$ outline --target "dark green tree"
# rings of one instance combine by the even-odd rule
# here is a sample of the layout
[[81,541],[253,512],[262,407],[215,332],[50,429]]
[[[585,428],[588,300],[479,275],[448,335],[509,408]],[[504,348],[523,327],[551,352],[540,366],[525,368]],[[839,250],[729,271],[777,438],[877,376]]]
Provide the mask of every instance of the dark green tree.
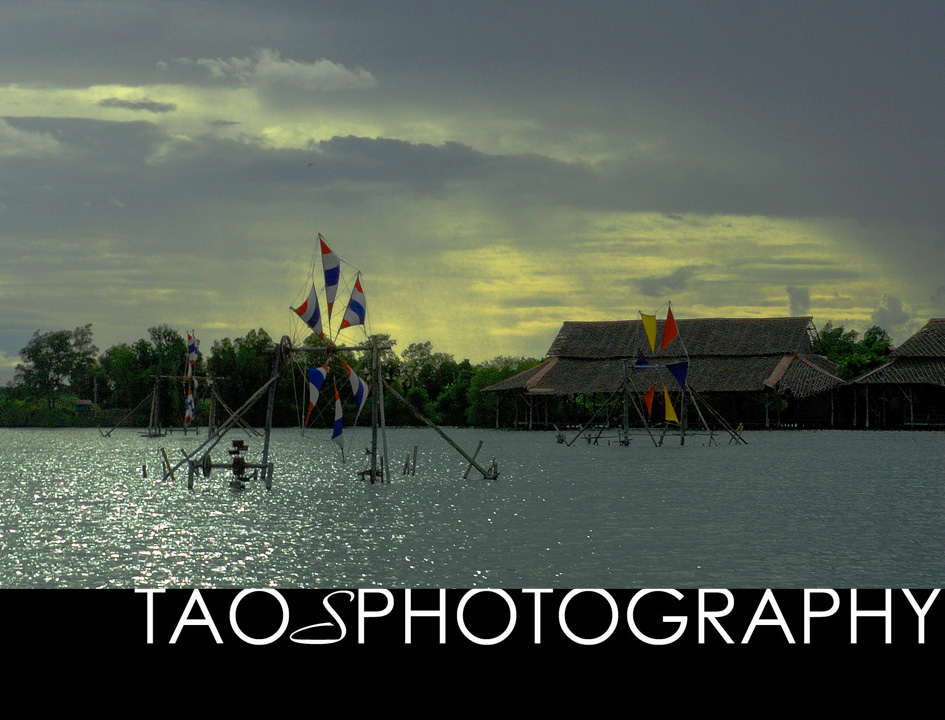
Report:
[[866,330],[861,341],[856,330],[845,330],[842,325],[835,327],[827,321],[814,344],[814,352],[824,356],[837,365],[837,376],[845,380],[853,379],[883,364],[888,361],[891,343],[888,333],[878,326],[873,326]]
[[27,397],[45,403],[49,409],[53,409],[67,387],[85,397],[90,397],[94,384],[97,349],[92,342],[91,323],[72,331],[62,330],[43,333],[36,331],[29,342],[19,353],[24,362],[15,367],[15,383],[23,388]]

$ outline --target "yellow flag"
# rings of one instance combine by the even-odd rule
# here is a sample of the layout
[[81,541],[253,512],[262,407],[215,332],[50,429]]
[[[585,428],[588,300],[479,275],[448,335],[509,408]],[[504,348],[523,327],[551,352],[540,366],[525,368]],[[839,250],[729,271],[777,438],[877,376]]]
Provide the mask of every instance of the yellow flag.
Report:
[[679,422],[678,418],[672,405],[668,391],[664,384],[665,417],[666,421]]
[[655,343],[657,327],[656,315],[647,315],[640,312],[643,324],[645,330],[651,347],[651,351],[655,351]]

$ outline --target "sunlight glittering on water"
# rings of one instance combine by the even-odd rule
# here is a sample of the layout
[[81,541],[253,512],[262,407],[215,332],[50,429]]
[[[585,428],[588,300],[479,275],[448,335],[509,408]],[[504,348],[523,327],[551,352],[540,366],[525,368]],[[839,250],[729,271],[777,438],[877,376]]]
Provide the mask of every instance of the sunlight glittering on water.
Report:
[[[390,482],[372,484],[357,475],[367,466],[368,429],[350,429],[345,463],[325,431],[275,430],[269,459],[275,464],[272,490],[257,480],[241,490],[230,488],[227,468],[197,475],[188,490],[186,465],[166,480],[161,474],[161,447],[175,464],[207,438],[191,434],[149,439],[130,429],[103,438],[96,430],[0,430],[0,587],[164,587],[802,587],[933,587],[945,582],[945,437],[940,433],[854,432],[773,432],[749,434],[747,445],[711,444],[699,435],[655,447],[647,436],[635,436],[629,448],[603,437],[598,443],[558,444],[553,433],[448,429],[450,436],[471,452],[482,439],[481,460],[498,462],[500,478],[487,481],[456,452],[428,429],[389,429]],[[247,443],[251,462],[262,452],[262,438],[230,432]],[[226,463],[229,435],[214,451],[214,462]],[[416,474],[402,474],[418,447]]]

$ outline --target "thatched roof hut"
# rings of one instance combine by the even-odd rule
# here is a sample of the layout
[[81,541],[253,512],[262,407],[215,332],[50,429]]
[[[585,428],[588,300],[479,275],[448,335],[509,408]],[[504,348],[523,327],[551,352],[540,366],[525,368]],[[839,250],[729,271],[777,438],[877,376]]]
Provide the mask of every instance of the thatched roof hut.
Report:
[[886,384],[907,385],[928,385],[945,386],[945,318],[933,318],[922,328],[900,346],[890,352],[891,361],[854,380],[854,383],[862,385]]
[[[838,386],[843,382],[834,374],[835,366],[824,358],[813,354],[812,338],[816,332],[811,317],[785,317],[779,318],[676,319],[679,335],[662,350],[652,351],[642,321],[565,322],[548,351],[549,358],[536,367],[484,389],[492,392],[520,390],[532,395],[557,395],[613,392],[620,388],[626,376],[632,388],[642,391],[654,384],[676,385],[673,377],[667,369],[633,369],[641,353],[652,365],[665,365],[689,360],[687,384],[698,392],[722,393],[763,391],[770,388],[779,394],[807,398]],[[662,337],[665,321],[658,321],[657,337]]]
[[855,379],[850,385],[858,390],[857,397],[862,399],[866,411],[860,413],[863,427],[913,427],[936,428],[945,427],[945,318],[934,318],[900,346],[891,351],[889,362]]

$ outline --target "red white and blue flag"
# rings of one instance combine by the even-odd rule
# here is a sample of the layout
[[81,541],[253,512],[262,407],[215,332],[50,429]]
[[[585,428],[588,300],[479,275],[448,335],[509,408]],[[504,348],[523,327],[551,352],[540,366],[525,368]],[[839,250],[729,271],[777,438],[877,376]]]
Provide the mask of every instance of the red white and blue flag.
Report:
[[356,325],[364,325],[366,310],[366,300],[361,286],[359,274],[356,280],[348,305],[339,330]]
[[188,332],[188,359],[191,373],[189,374],[193,375],[193,368],[199,356],[199,343],[193,331]]
[[317,402],[328,371],[328,365],[317,368],[309,368],[307,372],[310,394],[309,398],[308,409],[305,420],[306,427],[310,418],[309,417]]
[[320,242],[325,283],[325,288],[327,308],[327,314],[330,322],[333,305],[340,278],[340,260],[319,234],[318,238]]
[[195,416],[195,401],[192,393],[199,387],[195,375],[195,364],[199,357],[199,343],[193,331],[189,331],[187,337],[188,360],[186,371],[186,377],[191,381],[191,385],[187,389],[187,396],[185,404],[185,410],[184,425],[186,426]]
[[343,417],[342,406],[336,383],[334,384],[335,398],[335,418],[331,440],[336,442],[343,452],[344,448],[343,433]]
[[352,390],[355,398],[356,408],[356,413],[359,414],[364,405],[370,391],[369,387],[347,363],[342,362],[348,375]]
[[184,424],[187,425],[195,416],[195,404],[192,389],[188,388],[185,410]]
[[317,292],[314,285],[313,285],[306,301],[297,308],[292,308],[299,316],[319,337],[323,337],[323,332],[322,321],[318,301]]

